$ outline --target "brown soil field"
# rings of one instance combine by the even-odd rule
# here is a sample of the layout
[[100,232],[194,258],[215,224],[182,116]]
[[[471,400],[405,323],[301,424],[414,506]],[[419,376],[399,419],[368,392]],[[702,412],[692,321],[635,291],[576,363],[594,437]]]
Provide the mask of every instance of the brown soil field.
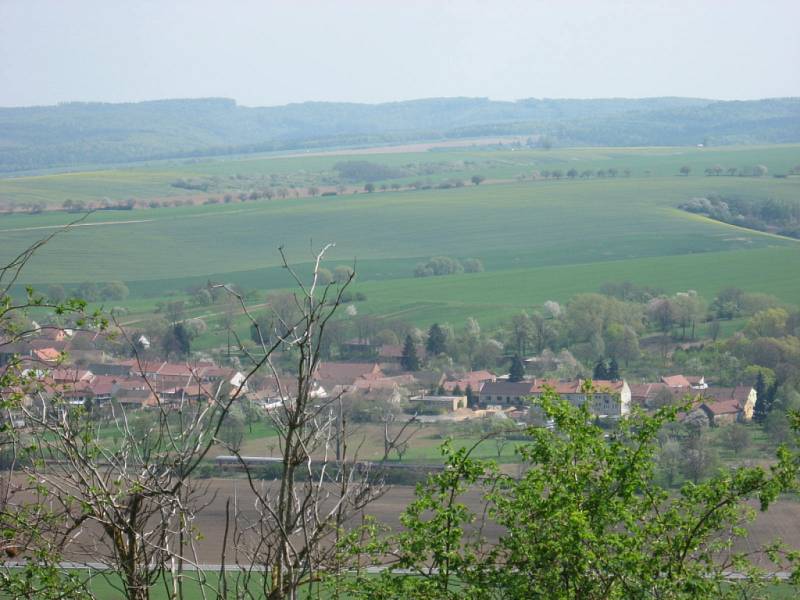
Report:
[[[212,479],[203,482],[207,487],[207,504],[198,515],[193,525],[203,536],[197,543],[198,557],[201,563],[219,564],[225,527],[225,502],[235,494],[246,516],[252,518],[256,512],[252,509],[254,497],[245,479]],[[755,552],[764,544],[779,538],[794,548],[800,548],[800,503],[792,500],[780,500],[770,507],[768,513],[758,513],[755,521],[748,526],[751,537],[738,541],[735,551]],[[414,498],[414,488],[410,486],[393,486],[376,502],[365,511],[393,529],[399,527],[399,517],[403,509]],[[78,537],[76,541],[85,543],[97,538],[97,532],[87,527]],[[480,497],[477,492],[466,495],[466,503],[479,513]],[[498,526],[488,526],[483,533],[490,539],[497,539],[501,532]],[[89,556],[82,552],[77,552],[69,558],[76,560],[99,560],[99,555]]]

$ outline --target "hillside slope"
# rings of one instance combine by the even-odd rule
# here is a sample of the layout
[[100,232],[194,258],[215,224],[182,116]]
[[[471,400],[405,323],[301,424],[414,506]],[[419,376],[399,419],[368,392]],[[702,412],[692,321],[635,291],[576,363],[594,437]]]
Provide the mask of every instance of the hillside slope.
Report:
[[501,134],[548,135],[558,144],[622,146],[627,145],[693,145],[704,141],[715,145],[734,143],[783,143],[800,141],[800,99],[777,99],[741,102],[719,102],[710,100],[678,98],[570,100],[529,99],[506,103],[480,98],[440,98],[370,105],[346,103],[308,103],[256,108],[240,106],[230,99],[213,99],[167,100],[125,104],[73,103],[44,107],[0,108],[0,172],[73,167],[80,165],[122,163],[141,160],[356,145]]

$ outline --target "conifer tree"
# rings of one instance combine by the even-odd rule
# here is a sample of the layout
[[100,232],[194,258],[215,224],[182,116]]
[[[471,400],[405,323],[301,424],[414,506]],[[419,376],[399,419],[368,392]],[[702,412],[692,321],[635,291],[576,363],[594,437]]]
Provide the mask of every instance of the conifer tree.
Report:
[[523,381],[525,375],[524,366],[521,359],[519,355],[515,355],[512,361],[509,377],[509,382],[518,382]]
[[446,336],[444,330],[436,322],[429,328],[426,346],[426,351],[431,356],[436,356],[445,352],[446,350]]
[[405,371],[418,371],[420,368],[420,363],[414,342],[411,336],[407,335],[405,339],[401,360],[401,365]]
[[607,371],[607,376],[609,380],[616,381],[620,379],[620,375],[619,366],[616,360],[613,357],[610,362],[609,367]]
[[775,403],[778,389],[778,384],[776,380],[767,388],[766,395],[766,405],[765,403],[766,416],[770,413]]
[[604,380],[608,379],[608,371],[604,360],[600,359],[595,366],[593,372],[593,380]]
[[756,396],[756,400],[754,408],[753,419],[759,423],[763,423],[767,415],[767,390],[763,374],[759,371],[755,385]]
[[478,398],[473,389],[471,384],[467,384],[465,394],[467,397],[467,401],[468,407],[473,408],[478,404]]

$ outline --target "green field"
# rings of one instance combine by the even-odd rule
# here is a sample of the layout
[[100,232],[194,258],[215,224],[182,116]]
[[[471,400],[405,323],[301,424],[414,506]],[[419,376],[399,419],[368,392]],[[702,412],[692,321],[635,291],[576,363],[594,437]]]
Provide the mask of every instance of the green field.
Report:
[[160,161],[152,164],[92,171],[24,177],[0,177],[0,202],[41,202],[58,205],[67,199],[79,201],[142,199],[184,196],[198,193],[174,187],[169,184],[179,178],[217,177],[231,185],[236,186],[236,177],[253,178],[276,176],[298,186],[312,182],[320,183],[323,177],[331,174],[336,163],[347,160],[367,160],[394,167],[415,163],[444,163],[450,165],[445,173],[399,179],[400,184],[415,179],[436,180],[479,173],[490,179],[510,179],[544,170],[576,168],[580,171],[615,168],[622,172],[627,169],[633,177],[675,176],[683,165],[691,166],[693,176],[702,176],[704,169],[715,165],[738,168],[763,163],[774,174],[786,173],[800,162],[800,145],[778,146],[736,146],[715,148],[671,147],[641,148],[569,148],[546,151],[529,149],[488,151],[466,148],[431,151],[348,155],[332,153],[315,156],[288,157],[255,155],[246,157]]
[[[577,292],[596,290],[602,282],[628,280],[673,291],[694,289],[709,298],[726,285],[773,294],[789,303],[800,304],[800,242],[734,227],[677,210],[678,203],[712,193],[753,198],[798,199],[800,177],[704,177],[705,167],[765,164],[771,173],[785,173],[800,160],[800,145],[766,147],[614,149],[580,149],[497,151],[468,150],[350,157],[391,165],[437,161],[449,165],[446,178],[480,172],[489,179],[484,185],[447,189],[409,190],[186,207],[96,212],[79,226],[57,237],[34,258],[22,280],[35,285],[124,280],[133,292],[125,304],[134,312],[146,312],[156,300],[208,279],[235,283],[257,290],[284,288],[289,282],[276,249],[281,245],[301,268],[309,262],[312,247],[335,241],[328,267],[357,262],[358,287],[369,299],[358,304],[359,313],[401,318],[422,325],[441,319],[457,325],[470,315],[490,322],[549,299],[564,301]],[[329,171],[344,155],[293,158],[247,158],[0,180],[0,198],[50,200],[186,193],[168,185],[174,177],[289,174],[313,178]],[[5,259],[71,219],[71,214],[48,212],[38,215],[0,215],[0,257]],[[482,259],[486,272],[416,280],[412,275],[415,264],[434,255]],[[514,178],[542,168],[566,170],[574,166],[578,171],[611,167],[631,170],[631,177],[521,181]],[[687,178],[676,174],[684,163],[693,169]]]

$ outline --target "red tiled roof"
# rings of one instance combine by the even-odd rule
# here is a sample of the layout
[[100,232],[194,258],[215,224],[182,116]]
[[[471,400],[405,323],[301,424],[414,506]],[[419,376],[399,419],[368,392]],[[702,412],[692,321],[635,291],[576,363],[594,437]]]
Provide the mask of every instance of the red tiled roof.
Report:
[[457,387],[464,391],[469,386],[474,392],[479,392],[485,382],[496,381],[496,377],[491,373],[485,370],[475,371],[466,373],[456,380],[447,381],[443,383],[444,390],[452,391]]
[[353,383],[353,388],[361,390],[382,389],[393,389],[396,387],[414,385],[416,381],[412,374],[402,374],[390,377],[378,376],[374,376],[356,379]]
[[201,366],[196,367],[185,363],[170,363],[164,362],[157,372],[157,376],[170,377],[189,377],[194,375],[201,377],[205,367]]
[[43,348],[38,350],[34,350],[34,356],[40,360],[49,362],[56,361],[61,357],[61,353],[57,350],[53,348]]
[[679,388],[684,387],[690,387],[691,385],[690,381],[684,376],[679,374],[680,375],[665,376],[661,378],[661,381],[667,385],[674,388],[675,387]]
[[108,395],[112,393],[117,384],[117,378],[113,376],[102,375],[96,376],[88,383],[89,387],[95,395]]
[[697,394],[704,398],[712,398],[718,401],[735,400],[743,405],[747,400],[753,388],[748,386],[737,386],[733,388],[715,387],[710,387],[706,389],[697,391]]
[[116,378],[116,383],[119,389],[128,390],[136,390],[149,389],[147,384],[143,377],[128,377],[126,378]]
[[94,376],[89,370],[77,368],[78,367],[63,367],[61,368],[54,369],[50,372],[50,376],[54,381],[61,382],[74,382],[86,380],[91,381]]
[[668,385],[662,382],[649,382],[651,383],[634,384],[630,384],[631,394],[633,400],[645,400],[655,396],[661,389],[669,389]]
[[363,378],[368,375],[374,374],[383,375],[377,363],[341,362],[321,362],[317,368],[316,377],[319,380],[325,382],[331,382],[335,384],[352,384],[356,379]]
[[733,414],[738,414],[742,409],[742,407],[738,401],[734,399],[705,402],[700,406],[705,408],[714,415]]

